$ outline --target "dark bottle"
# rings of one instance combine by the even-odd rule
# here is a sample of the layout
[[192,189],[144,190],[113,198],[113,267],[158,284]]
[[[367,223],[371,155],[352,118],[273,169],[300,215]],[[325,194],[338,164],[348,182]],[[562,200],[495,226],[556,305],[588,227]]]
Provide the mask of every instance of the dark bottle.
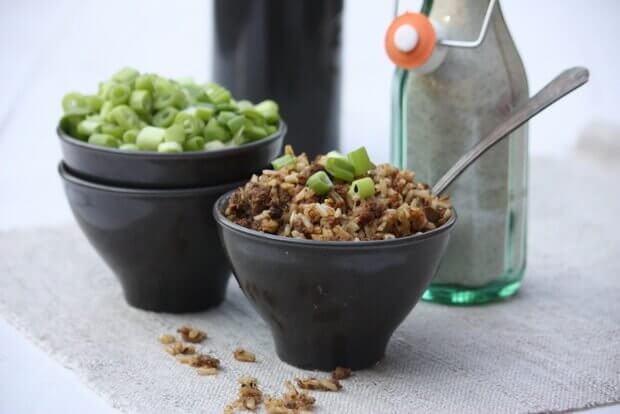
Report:
[[269,98],[276,100],[280,105],[281,115],[288,125],[286,143],[292,144],[296,152],[305,152],[310,156],[339,148],[340,72],[341,47],[340,43],[343,0],[214,0],[214,51],[213,66],[214,80],[229,88],[236,97],[248,99],[254,102]]

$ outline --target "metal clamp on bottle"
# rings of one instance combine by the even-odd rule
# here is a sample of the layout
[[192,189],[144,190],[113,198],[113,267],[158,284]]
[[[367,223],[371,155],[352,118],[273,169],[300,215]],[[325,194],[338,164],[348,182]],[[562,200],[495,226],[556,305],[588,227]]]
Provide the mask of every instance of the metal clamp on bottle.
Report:
[[442,62],[447,52],[447,48],[476,48],[480,46],[486,37],[489,25],[497,0],[490,0],[483,21],[478,37],[474,40],[452,40],[443,38],[441,26],[427,17],[428,10],[424,6],[421,13],[407,11],[401,14],[399,12],[401,1],[397,0],[395,12],[396,17],[389,26],[385,38],[385,48],[390,59],[397,66],[404,69],[410,69],[425,73],[435,70]]

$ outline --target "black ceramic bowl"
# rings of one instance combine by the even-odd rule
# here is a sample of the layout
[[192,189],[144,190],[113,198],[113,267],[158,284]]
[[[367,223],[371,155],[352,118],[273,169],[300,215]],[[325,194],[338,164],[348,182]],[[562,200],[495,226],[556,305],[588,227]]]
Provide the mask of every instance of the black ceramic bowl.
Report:
[[222,241],[240,287],[269,326],[274,339],[278,356],[285,362],[304,369],[330,370],[338,366],[360,369],[373,365],[382,358],[391,335],[415,305],[434,275],[447,245],[456,218],[456,214],[443,226],[423,234],[384,241],[351,242],[302,240],[271,235],[248,229],[233,223],[222,214],[230,193],[221,197],[214,207],[214,214]]
[[185,190],[141,190],[107,186],[86,181],[71,175],[61,162],[58,171],[64,182],[65,192],[76,220],[90,242],[120,281],[127,301],[130,305],[147,310],[167,312],[184,312],[199,311],[218,305],[223,301],[230,270],[225,254],[220,243],[211,210],[218,197],[241,183]]
[[69,136],[58,126],[57,133],[60,139],[64,162],[68,171],[75,175],[85,179],[111,185],[138,188],[190,188],[211,186],[243,180],[260,170],[280,154],[284,137],[287,131],[285,123],[281,121],[279,130],[271,136],[258,141],[235,147],[212,151],[190,152],[175,154],[165,154],[154,152],[131,151],[132,152],[92,145]]

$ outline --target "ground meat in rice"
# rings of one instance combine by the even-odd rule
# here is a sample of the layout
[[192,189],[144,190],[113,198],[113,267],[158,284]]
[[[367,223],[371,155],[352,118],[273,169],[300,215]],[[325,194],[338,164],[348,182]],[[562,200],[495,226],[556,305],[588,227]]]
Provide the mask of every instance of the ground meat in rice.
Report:
[[[311,163],[304,153],[296,157],[296,163],[284,167],[279,170],[264,170],[260,176],[254,175],[246,185],[238,189],[231,195],[225,213],[228,219],[244,227],[272,234],[303,239],[352,241],[381,240],[407,236],[432,230],[446,223],[452,215],[450,200],[447,196],[437,197],[432,195],[429,186],[415,181],[415,175],[412,171],[402,170],[388,164],[379,165],[368,173],[375,183],[375,195],[362,200],[352,198],[348,192],[350,184],[334,179],[334,187],[325,195],[318,195],[305,185],[309,176],[324,169],[326,156],[319,156]],[[285,151],[294,156],[291,148],[287,147]]]

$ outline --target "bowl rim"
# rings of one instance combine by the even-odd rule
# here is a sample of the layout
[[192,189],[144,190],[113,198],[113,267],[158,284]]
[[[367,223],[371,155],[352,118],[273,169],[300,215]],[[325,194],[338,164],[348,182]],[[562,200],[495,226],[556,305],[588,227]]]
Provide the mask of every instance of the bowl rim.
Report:
[[178,160],[179,159],[211,159],[229,155],[233,155],[250,151],[256,147],[265,146],[272,142],[282,138],[286,135],[288,129],[285,121],[280,119],[278,130],[269,136],[259,140],[234,147],[230,147],[211,151],[196,151],[177,153],[162,153],[154,151],[124,151],[119,149],[93,145],[73,137],[63,131],[59,123],[56,128],[56,132],[60,140],[63,142],[83,149],[89,151],[106,153],[129,158],[149,158]]
[[221,194],[244,184],[248,180],[236,181],[231,183],[221,184],[214,186],[210,186],[187,188],[134,188],[117,186],[94,182],[74,175],[67,167],[62,159],[57,166],[58,173],[65,183],[69,183],[82,187],[109,193],[122,194],[130,196],[147,196],[174,197],[202,194],[206,195],[216,193]]
[[389,247],[403,244],[416,243],[423,240],[435,237],[452,229],[457,220],[457,213],[454,207],[452,207],[452,215],[448,221],[441,226],[427,232],[403,237],[385,240],[353,241],[329,241],[305,239],[299,239],[266,233],[244,227],[232,222],[222,213],[222,209],[225,203],[236,189],[233,189],[220,196],[213,206],[213,214],[216,221],[219,225],[239,234],[261,240],[301,246],[314,247],[346,248],[355,247]]

